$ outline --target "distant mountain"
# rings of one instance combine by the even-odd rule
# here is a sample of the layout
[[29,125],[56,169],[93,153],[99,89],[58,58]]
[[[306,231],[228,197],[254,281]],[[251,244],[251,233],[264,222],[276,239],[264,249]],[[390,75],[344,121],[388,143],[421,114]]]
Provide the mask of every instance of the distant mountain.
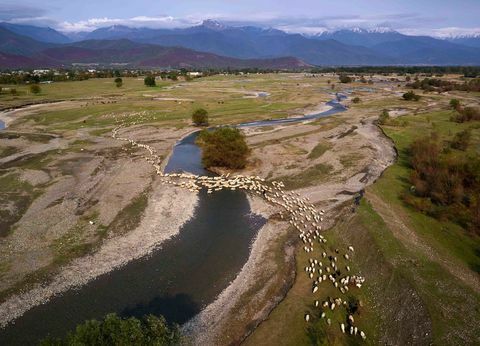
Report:
[[364,47],[354,46],[354,47],[330,40],[323,41],[306,37],[299,34],[288,34],[282,31],[274,29],[264,29],[250,26],[242,27],[230,27],[214,21],[203,21],[202,25],[181,29],[165,29],[131,28],[123,26],[114,26],[98,29],[87,35],[87,39],[113,39],[126,38],[137,42],[155,44],[172,47],[177,46],[238,58],[271,58],[285,56],[295,56],[311,64],[320,65],[354,65],[377,64],[392,64],[397,62],[389,57],[379,56],[374,52]]
[[17,55],[22,55],[27,56],[38,52],[44,49],[54,46],[54,44],[50,43],[40,42],[33,39],[29,37],[17,34],[0,26],[0,52],[5,53]]
[[1,22],[0,27],[4,28],[14,33],[24,36],[26,36],[41,42],[54,43],[62,44],[72,42],[69,38],[63,34],[51,28],[46,28],[28,25],[24,25]]
[[[446,39],[437,39],[426,36],[409,36],[386,28],[366,29],[346,29],[309,36],[285,32],[280,30],[260,28],[251,26],[233,27],[208,19],[200,25],[187,28],[167,29],[133,28],[127,26],[117,25],[98,29],[89,33],[77,33],[69,38],[77,37],[83,40],[63,44],[43,42],[7,29],[0,25],[0,52],[27,57],[57,64],[84,63],[92,63],[95,59],[100,63],[127,63],[133,66],[174,66],[211,67],[251,67],[253,62],[261,65],[266,64],[296,67],[308,65],[330,66],[393,65],[480,65],[480,47],[476,46],[478,37],[461,37]],[[51,34],[50,29],[46,28],[36,34]],[[15,26],[15,30],[19,31],[20,26]],[[283,59],[281,64],[279,58]]]
[[472,35],[463,35],[446,38],[446,40],[452,43],[463,45],[476,48],[480,48],[480,33]]
[[334,31],[326,31],[309,37],[320,40],[335,40],[344,44],[351,45],[360,45],[366,47],[371,47],[383,43],[403,39],[407,36],[387,28],[378,28],[370,29],[355,28],[351,29],[345,29]]
[[252,68],[293,69],[311,67],[296,57],[283,57],[268,59],[241,59],[221,56],[216,54],[200,52],[180,47],[164,47],[157,45],[134,42],[126,39],[114,40],[90,40],[61,45],[49,43],[39,42],[28,37],[22,36],[0,27],[0,68],[70,67],[74,64],[98,64],[106,67],[115,64],[138,68],[157,68],[161,67],[178,68]]
[[255,68],[292,69],[310,67],[298,58],[286,57],[270,59],[242,59],[220,56],[215,54],[200,52],[180,47],[164,47],[156,45],[137,43],[125,39],[121,40],[88,40],[65,46],[46,49],[41,52],[43,56],[62,64],[71,64],[75,63],[90,64],[96,63],[101,64],[127,64],[134,67],[154,68],[159,67],[210,68]]
[[32,58],[24,56],[5,53],[0,52],[0,69],[14,69],[25,68],[48,67],[53,67],[57,64],[44,58]]
[[452,43],[444,40],[436,39],[426,36],[407,36],[403,39],[394,41],[381,43],[370,48],[379,54],[390,56],[398,60],[405,64],[419,64],[442,65],[480,65],[480,49]]

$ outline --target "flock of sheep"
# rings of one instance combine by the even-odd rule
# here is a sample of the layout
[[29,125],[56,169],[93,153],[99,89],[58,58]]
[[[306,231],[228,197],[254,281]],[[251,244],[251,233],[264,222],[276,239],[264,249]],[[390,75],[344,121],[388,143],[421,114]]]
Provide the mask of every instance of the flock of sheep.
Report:
[[[193,192],[198,192],[204,188],[210,193],[224,189],[237,190],[243,190],[258,194],[271,203],[280,207],[283,211],[278,213],[280,218],[289,222],[299,233],[299,237],[304,244],[303,250],[310,254],[318,253],[317,258],[310,257],[309,262],[305,269],[305,273],[312,282],[312,294],[316,294],[321,284],[326,285],[330,282],[343,296],[352,288],[360,288],[365,280],[362,276],[350,275],[351,269],[347,263],[344,268],[340,267],[337,256],[341,255],[338,249],[327,255],[328,248],[324,244],[328,241],[319,233],[322,229],[320,224],[323,220],[324,210],[318,211],[314,205],[309,202],[308,198],[300,198],[299,193],[283,191],[284,183],[275,181],[267,182],[263,178],[256,176],[248,176],[238,175],[232,176],[228,174],[214,177],[196,175],[188,173],[163,173],[160,164],[161,158],[153,147],[148,145],[139,143],[131,139],[117,136],[121,125],[112,130],[112,138],[128,142],[133,146],[148,150],[150,156],[143,156],[154,168],[164,183],[188,189]],[[338,323],[343,334],[358,335],[365,341],[366,337],[365,332],[358,329],[354,324],[354,316],[348,313],[348,302],[340,297],[336,298],[328,298],[322,302],[315,300],[314,307],[322,310],[318,314],[321,319],[325,319],[328,326],[332,324],[331,318],[327,318],[327,311],[342,308],[346,311],[346,323]],[[344,260],[348,263],[355,249],[350,245],[343,255]],[[312,318],[308,311],[304,317],[307,324]]]

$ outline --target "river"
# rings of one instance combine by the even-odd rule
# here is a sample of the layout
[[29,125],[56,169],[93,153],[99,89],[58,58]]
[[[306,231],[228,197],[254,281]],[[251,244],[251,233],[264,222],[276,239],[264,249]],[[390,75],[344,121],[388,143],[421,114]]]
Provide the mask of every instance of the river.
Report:
[[[61,336],[86,319],[101,318],[107,313],[115,312],[122,316],[141,316],[148,313],[165,315],[167,321],[182,324],[194,316],[215,299],[229,284],[236,276],[248,259],[252,242],[258,231],[267,222],[263,218],[252,214],[245,193],[241,191],[224,190],[209,195],[203,190],[199,195],[199,201],[192,219],[183,226],[178,235],[162,243],[160,247],[149,256],[129,263],[123,267],[101,276],[79,288],[70,290],[52,299],[46,304],[34,307],[0,332],[0,345],[20,345],[31,344],[48,335]],[[185,137],[176,144],[164,172],[175,172],[184,171],[201,175],[213,175],[201,166],[201,149],[194,143],[198,131]],[[240,124],[239,127],[258,126],[269,126],[311,120],[332,115],[346,109],[337,100],[333,100],[327,103],[332,108],[324,112],[300,117],[259,121]],[[339,95],[336,99],[342,99],[345,95]]]

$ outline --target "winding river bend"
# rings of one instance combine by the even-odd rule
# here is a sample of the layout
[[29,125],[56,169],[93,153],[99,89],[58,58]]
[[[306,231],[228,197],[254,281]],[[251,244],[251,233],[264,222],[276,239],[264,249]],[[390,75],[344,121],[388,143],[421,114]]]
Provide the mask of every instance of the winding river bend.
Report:
[[[236,276],[248,259],[251,244],[261,226],[267,221],[262,218],[252,214],[244,192],[225,190],[209,195],[203,190],[199,196],[199,201],[192,219],[183,226],[178,235],[162,243],[160,247],[149,256],[129,263],[121,268],[101,276],[77,289],[73,289],[53,298],[46,304],[34,307],[0,332],[0,345],[20,345],[31,344],[48,335],[61,336],[86,319],[101,318],[107,313],[116,312],[122,316],[139,316],[149,313],[164,315],[168,321],[182,324],[197,314],[223,291]],[[195,139],[198,133],[193,133],[177,142],[164,172],[184,171],[201,175],[212,175],[201,166],[201,151],[195,144]],[[331,108],[324,112],[300,117],[268,120],[240,124],[239,127],[280,125],[322,118],[344,111],[345,107],[338,102],[345,95],[337,95],[337,99],[327,102]]]

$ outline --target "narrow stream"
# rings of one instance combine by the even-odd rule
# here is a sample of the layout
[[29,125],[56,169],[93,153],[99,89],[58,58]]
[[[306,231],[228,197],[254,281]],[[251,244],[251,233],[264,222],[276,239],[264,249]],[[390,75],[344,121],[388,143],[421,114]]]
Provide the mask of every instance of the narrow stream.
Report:
[[[82,287],[70,290],[54,298],[46,304],[34,307],[0,332],[0,345],[21,345],[32,344],[48,335],[61,336],[86,319],[101,318],[107,313],[115,312],[122,316],[141,316],[148,313],[161,314],[170,322],[184,323],[198,313],[222,292],[236,276],[248,259],[251,244],[257,233],[266,220],[258,216],[252,215],[245,193],[240,191],[223,190],[209,195],[203,190],[199,195],[199,201],[193,218],[183,226],[178,235],[165,242],[149,256],[129,263],[123,267],[101,276]],[[164,172],[175,172],[184,171],[201,175],[212,175],[201,166],[201,149],[194,144],[198,131],[185,137],[175,145],[172,155]],[[240,124],[239,127],[256,126],[265,126],[304,121],[328,116],[342,111],[346,108],[336,100],[326,103],[332,107],[329,111],[303,117],[269,120]],[[341,99],[345,96],[341,95],[337,99]]]

